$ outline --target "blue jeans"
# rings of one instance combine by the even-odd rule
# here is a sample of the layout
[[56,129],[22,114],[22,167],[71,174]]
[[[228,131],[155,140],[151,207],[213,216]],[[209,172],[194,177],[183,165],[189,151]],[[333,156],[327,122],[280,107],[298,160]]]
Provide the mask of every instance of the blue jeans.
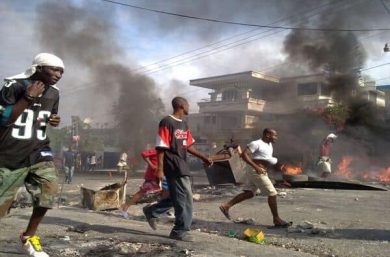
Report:
[[170,198],[164,199],[153,205],[148,208],[151,214],[151,217],[156,218],[162,214],[166,212],[173,206],[175,213],[175,222],[171,234],[174,234],[178,236],[184,235],[186,232],[190,231],[192,222],[193,202],[191,185],[191,181],[189,176],[183,176],[181,177],[171,178],[167,178],[169,183]]
[[72,181],[73,176],[74,172],[74,166],[66,166],[64,167],[65,175],[65,182],[71,183]]

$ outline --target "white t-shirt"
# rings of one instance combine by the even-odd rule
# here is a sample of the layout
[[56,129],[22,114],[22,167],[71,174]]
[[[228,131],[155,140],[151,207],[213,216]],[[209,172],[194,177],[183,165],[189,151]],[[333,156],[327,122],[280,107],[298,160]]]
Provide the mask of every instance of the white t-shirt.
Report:
[[272,143],[267,143],[265,142],[261,139],[250,142],[247,146],[250,151],[251,151],[253,160],[263,160],[268,162],[272,165],[273,165],[277,164],[278,159],[272,156],[273,152],[273,148]]

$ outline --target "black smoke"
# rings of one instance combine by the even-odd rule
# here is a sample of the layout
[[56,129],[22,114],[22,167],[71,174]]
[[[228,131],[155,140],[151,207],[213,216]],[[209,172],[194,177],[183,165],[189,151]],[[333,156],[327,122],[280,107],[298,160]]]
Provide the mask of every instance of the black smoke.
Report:
[[[365,165],[359,165],[366,168],[370,166],[371,160],[375,159],[377,165],[379,159],[384,168],[388,166],[389,159],[385,149],[390,145],[390,130],[383,118],[384,110],[377,106],[375,101],[368,101],[369,94],[366,86],[363,86],[360,70],[366,65],[367,53],[360,41],[356,32],[336,32],[324,31],[292,30],[286,37],[284,41],[284,50],[287,55],[287,63],[292,64],[299,70],[304,70],[309,74],[323,73],[326,78],[326,86],[337,103],[337,107],[343,110],[344,117],[342,127],[330,126],[324,122],[322,130],[335,131],[340,135],[334,146],[334,165],[344,156],[348,154],[357,157],[360,161],[364,160]],[[314,27],[325,28],[358,28],[367,27],[366,19],[360,16],[340,15],[336,13],[329,13],[322,16],[316,24],[309,24]],[[324,118],[310,116],[310,120],[304,117],[297,117],[298,123],[306,125],[298,127],[303,134],[298,134],[299,141],[306,142],[310,139],[306,136],[312,133],[313,118],[318,119]],[[368,14],[373,14],[373,8],[367,7],[364,17]],[[318,153],[317,143],[312,145]],[[357,11],[364,12],[363,6]]]
[[109,126],[118,128],[116,135],[112,135],[112,140],[117,142],[123,148],[139,151],[145,147],[147,143],[154,142],[158,121],[164,111],[164,107],[157,93],[155,82],[146,76],[134,74],[130,68],[136,66],[136,62],[125,63],[129,60],[121,46],[116,41],[114,18],[116,13],[107,9],[102,12],[103,5],[88,5],[77,7],[66,1],[48,1],[38,6],[37,11],[38,21],[36,25],[37,37],[40,41],[44,51],[52,51],[64,59],[66,68],[61,87],[73,97],[79,99],[77,105],[65,106],[69,109],[68,114],[72,116],[72,111],[78,111],[82,109],[87,113],[94,113],[94,118],[99,119],[100,115],[109,115]]

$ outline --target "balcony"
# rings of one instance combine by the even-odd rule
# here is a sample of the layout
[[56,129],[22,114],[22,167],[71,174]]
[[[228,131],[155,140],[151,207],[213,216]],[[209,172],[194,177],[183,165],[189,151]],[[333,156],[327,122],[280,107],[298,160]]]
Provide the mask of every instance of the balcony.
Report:
[[263,112],[266,100],[251,98],[244,98],[246,99],[228,100],[222,100],[212,101],[200,102],[198,103],[199,107],[199,112],[202,113],[228,112]]

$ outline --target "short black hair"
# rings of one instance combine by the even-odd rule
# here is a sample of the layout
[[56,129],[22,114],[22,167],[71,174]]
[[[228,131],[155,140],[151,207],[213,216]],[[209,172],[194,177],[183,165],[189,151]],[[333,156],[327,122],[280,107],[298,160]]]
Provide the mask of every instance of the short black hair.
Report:
[[174,110],[178,110],[181,106],[188,103],[188,101],[184,98],[179,96],[172,98],[172,106]]
[[263,135],[265,136],[266,135],[274,132],[276,130],[269,128],[265,128],[263,131]]

